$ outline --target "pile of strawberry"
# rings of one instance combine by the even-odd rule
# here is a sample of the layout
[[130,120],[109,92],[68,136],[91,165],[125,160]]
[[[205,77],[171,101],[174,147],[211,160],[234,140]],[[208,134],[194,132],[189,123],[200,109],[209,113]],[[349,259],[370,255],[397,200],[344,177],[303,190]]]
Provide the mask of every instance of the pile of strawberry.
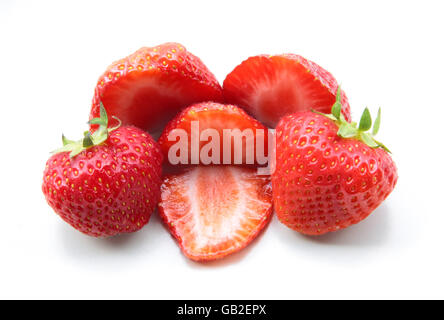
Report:
[[[397,181],[397,170],[387,148],[374,138],[379,129],[380,111],[373,125],[370,114],[366,108],[359,123],[352,122],[347,98],[331,74],[315,63],[297,55],[262,55],[249,58],[234,69],[226,78],[222,87],[201,60],[176,43],[169,43],[151,48],[142,48],[124,59],[114,62],[100,78],[95,89],[89,123],[91,127],[78,142],[63,138],[63,147],[55,151],[45,166],[42,189],[48,203],[63,219],[79,231],[94,237],[107,237],[139,230],[148,223],[152,213],[157,208],[166,226],[177,240],[184,254],[190,259],[201,261],[217,259],[238,251],[252,241],[268,223],[274,209],[280,221],[291,228],[308,235],[319,235],[347,227],[364,219],[391,193]],[[224,129],[276,129],[276,149],[267,151],[276,153],[275,169],[271,176],[259,175],[254,165],[200,165],[176,167],[173,173],[161,174],[168,165],[168,152],[173,143],[166,138],[172,130],[179,128],[189,132],[191,121],[199,121],[201,131],[208,127],[220,131]]]

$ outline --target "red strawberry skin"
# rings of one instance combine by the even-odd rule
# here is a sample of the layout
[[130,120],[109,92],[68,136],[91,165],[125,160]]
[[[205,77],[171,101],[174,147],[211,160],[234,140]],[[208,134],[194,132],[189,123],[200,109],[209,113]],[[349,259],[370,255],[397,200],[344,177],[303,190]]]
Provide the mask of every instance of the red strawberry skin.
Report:
[[[222,101],[222,89],[215,77],[202,62],[199,58],[190,53],[179,43],[166,43],[155,47],[145,47],[126,57],[111,64],[98,81],[95,89],[90,118],[99,117],[99,102],[102,101],[110,118],[115,115],[126,125],[134,125],[155,135],[160,133],[166,123],[182,109],[190,104],[205,101]],[[111,126],[117,124],[111,122]]]
[[269,177],[257,175],[254,169],[236,166],[198,166],[178,174],[165,176],[161,189],[161,200],[159,204],[159,213],[165,224],[177,241],[184,255],[194,261],[208,261],[218,259],[239,251],[244,248],[257,237],[270,220],[272,212],[272,203],[271,186]]
[[[338,84],[332,74],[313,62],[298,55],[292,54],[283,54],[281,55],[261,55],[248,58],[234,69],[226,78],[223,85],[223,93],[226,102],[241,106],[250,114],[269,127],[275,128],[278,122],[283,116],[297,112],[314,110],[325,113],[329,113],[332,105],[335,101]],[[342,92],[341,102],[343,115],[348,122],[351,118],[350,109],[346,95]]]
[[68,151],[55,154],[48,160],[44,172],[42,189],[48,203],[60,217],[76,229],[90,236],[97,237],[107,237],[122,233],[135,232],[147,224],[160,196],[162,154],[158,145],[151,136],[136,127],[121,127],[110,133],[108,140],[102,145],[92,147],[70,159]]
[[393,190],[398,178],[396,167],[391,157],[387,152],[380,148],[372,149],[362,142],[354,139],[344,139],[337,135],[338,127],[333,121],[323,116],[310,112],[303,112],[284,117],[279,123],[276,129],[277,138],[276,143],[276,169],[272,176],[273,196],[275,210],[280,221],[289,227],[307,235],[318,235],[344,228],[357,223],[366,218]]
[[[199,126],[199,136],[202,131],[206,129],[216,129],[220,138],[220,162],[222,165],[224,159],[223,148],[223,129],[238,129],[242,131],[249,129],[253,132],[254,141],[250,141],[242,140],[242,164],[247,164],[246,159],[246,144],[249,143],[254,147],[254,156],[256,152],[255,142],[258,137],[256,135],[258,129],[263,131],[264,151],[264,155],[268,155],[268,129],[258,121],[250,116],[242,109],[233,105],[227,105],[211,102],[205,102],[190,106],[177,115],[174,119],[169,122],[158,141],[161,147],[164,157],[167,158],[171,146],[175,144],[177,140],[169,141],[168,137],[170,133],[177,129],[182,129],[187,132],[188,140],[188,148],[189,154],[187,163],[191,163],[191,123],[198,120]],[[234,141],[232,138],[231,159],[231,164],[234,164],[235,146]],[[203,146],[209,142],[205,141],[200,143],[199,148],[199,154]],[[255,155],[254,162],[257,163]]]

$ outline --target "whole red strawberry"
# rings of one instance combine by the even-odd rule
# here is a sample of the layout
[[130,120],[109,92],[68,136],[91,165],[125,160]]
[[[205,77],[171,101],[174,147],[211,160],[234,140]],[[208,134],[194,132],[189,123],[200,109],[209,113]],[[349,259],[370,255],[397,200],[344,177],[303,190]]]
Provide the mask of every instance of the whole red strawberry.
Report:
[[308,111],[286,116],[279,123],[276,129],[277,138],[276,145],[276,169],[272,176],[274,206],[279,220],[290,228],[309,235],[318,235],[344,228],[359,222],[368,216],[393,190],[398,178],[396,167],[385,146],[374,139],[380,125],[380,111],[375,122],[372,133],[367,132],[371,126],[371,116],[366,108],[359,124],[346,122],[340,111],[340,90],[330,115],[324,115]]
[[100,125],[99,129],[93,134],[87,132],[81,141],[75,142],[63,138],[64,146],[48,159],[44,173],[42,189],[48,203],[62,218],[76,229],[88,235],[96,237],[107,237],[122,233],[135,232],[147,224],[160,196],[162,154],[158,145],[148,134],[135,127],[121,127],[108,129],[108,121],[104,107],[101,107],[101,118],[92,119],[89,123]]
[[[226,102],[234,104],[244,108],[247,112],[266,125],[274,128],[282,117],[297,112],[315,110],[326,113],[330,111],[330,107],[334,102],[338,84],[332,74],[315,63],[296,54],[283,54],[279,55],[260,55],[248,58],[235,68],[226,78],[223,84],[223,92]],[[342,93],[343,114],[346,120],[350,120],[350,109],[346,95]]]
[[117,61],[110,65],[98,81],[95,91],[90,118],[99,117],[99,101],[104,103],[109,116],[116,116],[122,121],[123,125],[134,125],[155,135],[159,134],[167,122],[183,108],[193,103],[205,101],[222,101],[222,90],[217,80],[200,59],[189,52],[180,43],[167,43],[154,47],[145,47],[140,49],[127,57]]

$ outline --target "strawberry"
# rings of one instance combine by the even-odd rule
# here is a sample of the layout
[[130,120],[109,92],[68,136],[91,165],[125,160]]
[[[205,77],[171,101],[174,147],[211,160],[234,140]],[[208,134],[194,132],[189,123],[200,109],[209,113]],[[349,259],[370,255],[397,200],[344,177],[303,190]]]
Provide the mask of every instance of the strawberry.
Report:
[[368,132],[372,121],[368,109],[365,109],[358,128],[356,123],[348,123],[341,114],[340,89],[332,109],[332,114],[327,115],[310,112],[302,112],[283,117],[276,128],[277,137],[276,146],[276,169],[272,176],[274,206],[279,220],[290,228],[309,235],[319,235],[347,227],[364,219],[392,192],[397,181],[397,169],[385,146],[373,138],[378,131],[380,122],[380,110],[374,125],[372,133]]
[[[167,125],[158,141],[166,159],[171,147],[179,142],[178,148],[184,148],[187,152],[186,164],[209,164],[199,158],[193,161],[191,154],[192,144],[192,127],[194,121],[194,126],[198,125],[198,137],[200,137],[205,130],[212,129],[217,131],[218,140],[216,145],[212,138],[199,139],[198,150],[199,156],[203,148],[211,142],[216,147],[219,152],[219,157],[213,159],[219,164],[224,163],[224,130],[237,129],[241,132],[245,132],[245,137],[240,137],[242,144],[237,145],[243,149],[236,150],[235,138],[225,139],[227,141],[231,141],[231,156],[226,154],[226,159],[230,162],[224,164],[249,164],[258,163],[256,156],[256,139],[262,139],[263,143],[259,142],[264,147],[262,154],[266,157],[268,148],[268,133],[267,128],[258,121],[248,115],[241,109],[233,105],[227,105],[211,102],[206,102],[193,105],[185,109],[179,114]],[[174,134],[176,129],[183,129],[187,134],[187,140],[180,140],[179,136]],[[247,146],[251,146],[251,152],[247,158]],[[236,162],[235,154],[237,154],[243,158],[238,157]],[[211,151],[204,154],[213,155]]]
[[[315,63],[295,54],[284,54],[282,55],[262,55],[251,57],[236,67],[226,78],[223,84],[223,91],[226,102],[241,106],[249,113],[264,124],[274,128],[283,116],[297,112],[315,110],[326,113],[330,111],[331,106],[335,100],[335,95],[338,85],[333,76],[327,71]],[[350,109],[346,95],[343,93],[341,101],[343,106],[342,111],[346,120],[350,120]]]
[[193,260],[200,261],[212,260],[224,257],[240,250],[250,243],[266,225],[270,218],[272,211],[272,200],[269,177],[258,176],[254,169],[232,166],[198,166],[179,174],[165,177],[161,189],[161,200],[159,204],[159,212],[164,222],[178,242],[185,256]]
[[96,237],[105,237],[137,231],[148,223],[150,216],[157,204],[160,195],[162,154],[158,145],[149,135],[136,127],[126,126],[107,129],[108,125],[105,109],[101,106],[101,118],[95,118],[89,123],[101,125],[93,135],[86,131],[84,139],[77,142],[70,141],[63,137],[64,147],[56,151],[47,162],[44,172],[42,189],[48,203],[61,218],[78,230],[88,235]]
[[189,52],[181,44],[173,43],[167,43],[154,47],[144,47],[127,57],[112,63],[99,79],[95,91],[90,118],[98,117],[100,100],[104,104],[109,115],[119,117],[124,125],[133,125],[148,131],[154,135],[160,133],[166,123],[183,108],[193,103],[204,101],[222,101],[222,90],[217,80],[200,59]]

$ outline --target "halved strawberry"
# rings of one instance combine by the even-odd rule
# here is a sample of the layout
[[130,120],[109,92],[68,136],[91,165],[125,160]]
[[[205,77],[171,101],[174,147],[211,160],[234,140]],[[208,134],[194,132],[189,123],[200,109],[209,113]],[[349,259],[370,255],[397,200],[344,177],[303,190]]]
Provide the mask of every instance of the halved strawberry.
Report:
[[[122,120],[124,125],[134,125],[155,135],[159,133],[167,122],[183,108],[193,103],[210,100],[215,101],[222,101],[222,90],[217,80],[200,59],[189,52],[179,43],[166,43],[155,47],[144,47],[127,57],[111,64],[98,81],[95,91],[90,118],[99,116],[99,105],[102,100],[109,116],[115,116]],[[111,126],[116,124],[111,122]]]
[[266,225],[272,213],[272,198],[269,177],[258,176],[254,170],[245,168],[229,166],[199,166],[180,174],[165,177],[161,189],[161,200],[159,204],[159,213],[172,234],[177,240],[184,254],[192,260],[201,261],[218,259],[240,250],[252,241]]
[[[165,157],[167,160],[169,151],[172,146],[177,144],[178,148],[182,145],[188,152],[187,164],[207,164],[199,157],[199,162],[192,162],[191,150],[192,148],[192,127],[194,123],[198,137],[204,137],[205,141],[199,139],[197,151],[199,156],[202,149],[211,142],[219,152],[218,163],[212,164],[220,164],[224,163],[224,129],[225,131],[225,142],[230,141],[231,149],[231,155],[225,155],[229,162],[224,164],[251,164],[258,163],[256,150],[257,146],[256,139],[263,148],[262,155],[267,156],[268,152],[268,129],[258,121],[250,116],[242,109],[233,105],[227,105],[211,102],[205,102],[190,106],[177,115],[174,119],[169,122],[158,141]],[[187,134],[187,139],[183,141],[173,134],[176,129],[183,129]],[[217,132],[219,138],[218,141],[213,141],[213,137],[206,136],[204,130],[211,129]],[[241,163],[239,157],[236,163],[235,154],[241,155]],[[232,136],[237,136],[241,144],[236,144],[236,139]],[[233,129],[237,129],[240,131],[228,131]],[[212,152],[209,152],[210,156],[214,156]],[[251,147],[249,151],[246,146]],[[208,135],[212,132],[207,131]]]
[[[227,103],[232,103],[244,108],[247,112],[268,126],[274,128],[283,116],[301,111],[309,111],[313,109],[327,114],[335,100],[335,96],[338,86],[337,82],[330,73],[315,63],[295,54],[284,54],[275,56],[263,55],[250,57],[235,68],[226,78],[223,85],[224,97]],[[350,122],[350,109],[346,95],[342,93],[343,114],[346,120]]]

